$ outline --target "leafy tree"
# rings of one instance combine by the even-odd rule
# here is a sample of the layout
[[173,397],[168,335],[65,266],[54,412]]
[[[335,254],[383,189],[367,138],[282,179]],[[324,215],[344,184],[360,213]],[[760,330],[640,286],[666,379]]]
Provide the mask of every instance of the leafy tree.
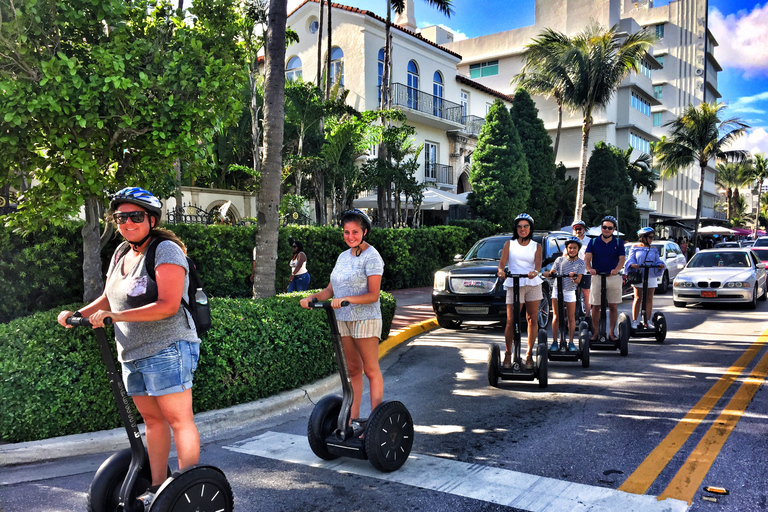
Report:
[[468,196],[468,205],[484,218],[507,228],[512,226],[513,219],[527,207],[530,194],[530,178],[528,172],[528,166],[520,139],[507,109],[501,101],[497,100],[490,108],[480,134],[470,170],[470,181],[473,191]]
[[10,174],[0,175],[2,184],[36,180],[21,196],[18,213],[5,219],[8,225],[23,230],[45,229],[48,222],[57,225],[84,208],[86,221],[82,231],[84,256],[84,301],[92,300],[102,291],[102,272],[99,252],[111,232],[99,235],[99,222],[108,193],[128,184],[143,186],[166,198],[178,185],[171,170],[177,157],[186,162],[185,172],[192,178],[209,166],[207,154],[216,127],[232,123],[239,109],[239,51],[235,41],[233,0],[202,0],[194,3],[188,19],[168,3],[73,0],[66,2],[43,0],[16,5],[7,0],[0,28],[0,159],[12,163]]
[[553,218],[553,223],[556,228],[563,226],[567,219],[574,220],[570,218],[574,209],[574,205],[576,194],[577,180],[566,176],[566,168],[561,162],[556,169],[554,197],[555,204]]
[[555,162],[552,147],[552,140],[547,131],[542,120],[538,116],[535,104],[526,90],[521,88],[516,91],[511,109],[511,117],[521,141],[527,162],[531,185],[530,196],[526,210],[536,221],[537,229],[550,229],[554,218],[555,170]]
[[723,103],[703,103],[697,106],[689,105],[680,116],[665,125],[669,128],[671,133],[656,144],[655,153],[656,160],[660,167],[663,179],[675,176],[680,170],[697,163],[700,169],[700,174],[693,243],[697,244],[702,205],[703,188],[706,168],[711,159],[740,161],[748,157],[748,152],[741,150],[725,150],[730,144],[744,133],[750,127],[738,118],[720,119],[721,113],[726,107]]
[[607,215],[616,216],[618,207],[619,230],[632,238],[640,226],[640,220],[632,185],[628,175],[624,152],[600,140],[596,145],[589,159],[588,170],[590,176],[585,193],[590,199],[584,209],[584,219],[588,224],[595,225],[599,224],[602,218]]

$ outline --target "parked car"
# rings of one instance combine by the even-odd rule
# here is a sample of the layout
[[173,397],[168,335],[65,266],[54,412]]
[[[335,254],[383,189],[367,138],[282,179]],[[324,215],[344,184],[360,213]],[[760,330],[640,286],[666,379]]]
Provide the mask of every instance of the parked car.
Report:
[[[670,284],[679,273],[686,266],[686,258],[678,244],[670,240],[660,240],[652,242],[652,247],[656,249],[659,253],[660,258],[665,262],[666,268],[663,276],[659,279],[656,294],[664,294],[668,291]],[[625,295],[632,295],[631,285],[626,282],[626,275],[623,282],[623,288],[622,293]],[[637,243],[628,243],[624,245],[627,257],[629,253],[629,247]]]
[[738,242],[733,241],[729,241],[727,242],[720,242],[715,244],[713,248],[724,248],[733,247],[737,248],[741,247],[740,243]]
[[753,247],[768,247],[768,236],[759,236],[755,241],[753,245]]
[[765,300],[768,296],[766,292],[766,264],[761,262],[754,250],[738,248],[706,249],[694,255],[683,271],[678,274],[673,283],[673,302],[676,307],[684,307],[688,304],[695,303],[726,302],[746,302],[749,308],[755,309],[757,300]]
[[756,248],[752,247],[751,250],[757,255],[760,260],[764,262],[768,261],[768,247],[760,247]]
[[[485,321],[506,322],[506,292],[503,287],[503,280],[497,277],[498,264],[504,244],[513,237],[511,233],[504,233],[481,239],[464,255],[457,255],[454,259],[455,263],[436,272],[434,277],[432,304],[439,326],[446,328],[458,328],[466,321]],[[547,270],[556,257],[562,254],[564,247],[563,242],[572,234],[565,232],[536,232],[533,239],[542,245],[543,255],[543,263],[542,270]],[[550,295],[550,284],[545,280],[543,287],[544,298],[540,301],[539,316],[539,325],[543,327],[548,324],[551,312]]]
[[753,240],[741,240],[740,243],[740,247],[745,248],[751,247],[754,245],[755,241]]

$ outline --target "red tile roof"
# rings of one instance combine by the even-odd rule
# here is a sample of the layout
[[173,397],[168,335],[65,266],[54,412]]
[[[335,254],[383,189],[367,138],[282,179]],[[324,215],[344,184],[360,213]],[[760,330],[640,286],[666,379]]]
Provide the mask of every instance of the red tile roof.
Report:
[[502,93],[492,89],[486,86],[472,80],[462,75],[456,75],[456,81],[479,90],[487,93],[494,96],[506,101],[512,102],[514,97]]
[[[461,59],[461,55],[447,49],[435,43],[412,31],[392,23],[390,27],[410,35],[422,41],[451,55]],[[386,24],[386,19],[381,17],[370,11],[335,3],[331,3],[332,7],[343,10],[368,16]],[[319,4],[319,0],[304,0],[298,7],[288,14],[288,18],[305,5],[310,2]]]

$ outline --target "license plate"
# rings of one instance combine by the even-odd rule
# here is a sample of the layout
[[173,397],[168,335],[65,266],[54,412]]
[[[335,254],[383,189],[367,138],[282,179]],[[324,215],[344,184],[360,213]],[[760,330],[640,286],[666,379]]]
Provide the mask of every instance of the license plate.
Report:
[[704,298],[716,298],[717,294],[716,291],[702,291],[701,293],[701,297]]
[[457,314],[479,314],[488,315],[489,307],[455,307]]

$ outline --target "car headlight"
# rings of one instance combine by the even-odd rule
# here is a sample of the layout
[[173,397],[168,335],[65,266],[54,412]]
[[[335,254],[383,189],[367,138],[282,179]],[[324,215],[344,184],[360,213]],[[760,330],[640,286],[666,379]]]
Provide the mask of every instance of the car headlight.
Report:
[[725,289],[726,288],[750,288],[751,286],[749,282],[729,282],[724,284]]
[[694,287],[694,283],[689,281],[675,280],[674,283],[674,287],[679,288],[692,288]]
[[434,280],[433,285],[434,291],[444,291],[446,288],[446,282],[448,273],[443,271],[437,271],[434,276]]

